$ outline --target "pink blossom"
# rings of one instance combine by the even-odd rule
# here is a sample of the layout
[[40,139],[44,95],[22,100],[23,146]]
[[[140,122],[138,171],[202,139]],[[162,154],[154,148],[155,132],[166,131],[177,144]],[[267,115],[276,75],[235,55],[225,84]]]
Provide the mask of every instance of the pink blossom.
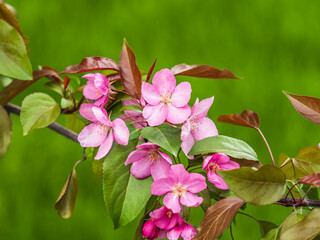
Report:
[[158,233],[160,229],[155,225],[154,220],[155,219],[150,219],[143,225],[142,230],[142,237],[148,239],[153,240],[157,238],[158,237]]
[[102,107],[106,104],[110,90],[110,85],[108,80],[107,77],[102,74],[98,73],[90,73],[85,75],[82,77],[88,79],[88,81],[83,90],[83,94],[87,99],[96,100],[95,105]]
[[[138,129],[142,129],[147,126],[147,123],[144,117],[143,117],[141,112],[134,111],[130,110],[125,110],[124,112],[125,116],[121,117],[124,121],[132,121],[132,124]],[[123,100],[122,103],[123,106],[131,105],[135,105],[138,106],[138,105],[135,101],[131,100]]]
[[226,155],[221,153],[217,153],[212,155],[205,158],[203,162],[203,166],[202,170],[208,169],[207,170],[207,176],[209,181],[216,187],[223,190],[228,189],[228,187],[224,180],[222,178],[217,172],[221,170],[230,170],[241,167],[239,165],[239,164],[230,160],[229,156]]
[[192,160],[193,156],[188,156],[188,154],[195,142],[195,140],[199,141],[205,138],[218,135],[218,131],[215,125],[212,120],[206,117],[208,111],[213,103],[214,97],[213,97],[202,100],[201,102],[197,99],[194,105],[191,110],[191,115],[183,125],[182,127],[181,138],[182,142],[181,147],[186,156]]
[[197,232],[195,228],[193,226],[186,222],[182,222],[178,224],[175,227],[168,231],[164,230],[160,230],[159,234],[158,235],[159,239],[162,239],[167,238],[170,240],[176,240],[180,238],[181,237],[185,240],[190,240],[194,238],[196,236]]
[[163,200],[164,207],[165,206],[173,211],[173,213],[177,213],[181,211],[180,203],[183,205],[190,207],[197,207],[202,203],[203,199],[195,194],[203,190],[207,187],[205,178],[201,174],[193,173],[189,174],[181,163],[177,165],[173,165],[169,171],[167,177],[156,180],[151,186],[151,191],[152,195],[162,196],[166,194]]
[[137,148],[141,148],[130,153],[125,163],[127,165],[133,163],[130,169],[131,174],[138,179],[142,179],[152,176],[155,181],[163,177],[166,177],[172,163],[171,158],[166,154],[158,150],[161,148],[157,145],[152,143],[143,143],[145,144],[138,145]]
[[98,107],[92,104],[82,104],[79,111],[82,116],[89,120],[93,122],[85,127],[78,136],[78,140],[82,147],[96,147],[100,146],[95,159],[100,159],[108,154],[112,146],[114,138],[117,143],[123,145],[127,145],[129,137],[129,131],[123,120],[118,118],[111,122],[108,118],[107,112],[104,108]]
[[177,213],[173,213],[172,210],[165,207],[160,207],[162,208],[157,209],[154,211],[149,213],[150,217],[155,220],[154,221],[155,225],[156,225],[161,229],[167,230],[171,230],[177,223],[181,223],[182,221],[182,220],[181,216]]
[[189,117],[191,110],[188,104],[191,94],[191,85],[187,82],[183,82],[176,86],[176,80],[172,72],[168,69],[162,69],[154,75],[152,85],[146,82],[142,82],[142,90],[141,88],[142,97],[147,103],[143,110],[143,115],[146,120],[150,126],[156,126],[162,124],[166,120],[171,123],[175,124],[179,124],[185,121]]

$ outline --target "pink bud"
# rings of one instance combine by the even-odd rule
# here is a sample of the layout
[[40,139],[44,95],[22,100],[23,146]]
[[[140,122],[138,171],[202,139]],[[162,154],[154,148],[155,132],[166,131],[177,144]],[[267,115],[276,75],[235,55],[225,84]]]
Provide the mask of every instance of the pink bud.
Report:
[[158,233],[160,229],[154,224],[154,219],[149,219],[143,226],[142,230],[142,234],[143,238],[149,239],[152,240],[156,239],[158,237]]

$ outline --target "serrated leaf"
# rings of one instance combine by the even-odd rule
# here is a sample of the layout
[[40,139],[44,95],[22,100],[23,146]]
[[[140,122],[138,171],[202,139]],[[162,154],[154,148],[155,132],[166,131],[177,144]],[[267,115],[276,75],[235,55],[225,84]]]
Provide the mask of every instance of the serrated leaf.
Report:
[[257,160],[257,156],[254,150],[246,143],[240,140],[222,135],[206,138],[195,143],[188,155],[194,155],[214,153],[223,153],[232,157],[240,159]]
[[315,146],[310,146],[312,147],[307,147],[300,150],[293,160],[293,164],[302,174],[307,175],[315,173],[320,173],[320,150],[319,148]]
[[284,174],[282,173],[280,169],[271,165],[267,164],[258,169],[257,171],[250,168],[240,168],[228,171],[219,171],[219,173],[227,184],[232,192],[247,202],[259,206],[272,204],[273,202],[277,201],[283,197],[286,188],[285,183],[286,179]]
[[141,73],[136,63],[136,58],[134,53],[130,47],[129,46],[126,40],[124,38],[122,49],[119,60],[119,66],[122,84],[126,92],[127,92],[133,96],[138,99],[140,99],[141,95]]
[[256,129],[259,129],[259,118],[258,114],[252,111],[248,110],[244,110],[241,114],[237,114],[223,115],[218,118],[218,121],[231,124],[248,127]]
[[114,225],[115,229],[127,224],[137,217],[147,202],[151,195],[151,184],[153,181],[150,177],[142,180],[135,179],[130,173],[130,166],[125,166],[124,163],[130,152],[136,149],[136,140],[131,140],[126,147],[115,143],[104,161],[103,168],[103,186],[105,203]]
[[237,77],[230,71],[226,69],[224,69],[220,70],[212,66],[206,65],[195,65],[179,64],[171,68],[171,72],[172,71],[174,75],[181,75],[195,77],[201,78],[218,79],[222,79],[227,78],[232,79],[236,79],[239,77]]
[[0,107],[0,158],[2,158],[6,153],[10,144],[12,136],[12,132],[11,121],[9,116],[6,110],[1,106]]
[[22,80],[33,80],[32,71],[32,67],[28,57],[26,47],[23,39],[16,29],[4,20],[0,19],[0,74],[15,78]]
[[300,221],[299,221],[288,228],[284,230],[282,230],[280,236],[280,240],[311,240],[315,238],[320,233],[320,229],[319,225],[320,221],[320,209],[316,208],[315,208],[305,217]]
[[34,93],[29,95],[24,99],[22,103],[20,119],[23,129],[23,134],[26,135],[30,133],[39,128],[42,128],[48,126],[56,120],[60,114],[60,107],[49,95],[42,93]]
[[320,99],[315,97],[305,96],[301,95],[297,95],[284,91],[283,92],[288,98],[291,102],[294,107],[302,116],[308,120],[312,121],[314,123],[319,125],[320,123]]
[[175,156],[177,156],[178,153],[181,145],[181,139],[180,137],[181,133],[181,129],[175,128],[165,123],[164,124],[154,127],[147,127],[142,129],[142,136],[147,139],[151,142],[156,144],[160,146]]
[[232,220],[239,209],[244,203],[244,201],[237,197],[231,197],[220,200],[207,209],[205,215],[198,228],[198,233],[194,239],[197,240],[213,240],[220,236],[229,225]]
[[261,237],[264,237],[270,230],[278,228],[279,227],[275,224],[271,222],[260,220],[258,220],[259,226],[260,224],[260,229]]

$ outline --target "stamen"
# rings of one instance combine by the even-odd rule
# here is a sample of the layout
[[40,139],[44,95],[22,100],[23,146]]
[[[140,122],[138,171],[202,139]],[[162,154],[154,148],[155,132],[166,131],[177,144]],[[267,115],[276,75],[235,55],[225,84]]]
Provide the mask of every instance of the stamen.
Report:
[[218,166],[216,163],[209,163],[208,169],[212,172],[216,172],[220,170],[219,164]]
[[148,158],[150,159],[148,159],[150,162],[150,164],[155,163],[156,163],[156,162],[158,159],[159,155],[156,149],[151,149],[148,154]]
[[99,133],[102,135],[106,135],[109,129],[110,128],[106,125],[100,125],[98,126],[99,130]]
[[171,218],[173,213],[172,210],[170,210],[167,212],[165,213],[167,214],[169,218]]
[[180,184],[175,184],[174,186],[175,190],[173,190],[173,193],[176,194],[180,197],[186,192],[188,191],[184,188],[186,187]]
[[171,104],[172,102],[171,98],[171,94],[166,92],[164,92],[161,94],[161,98],[160,102],[164,105],[167,106]]

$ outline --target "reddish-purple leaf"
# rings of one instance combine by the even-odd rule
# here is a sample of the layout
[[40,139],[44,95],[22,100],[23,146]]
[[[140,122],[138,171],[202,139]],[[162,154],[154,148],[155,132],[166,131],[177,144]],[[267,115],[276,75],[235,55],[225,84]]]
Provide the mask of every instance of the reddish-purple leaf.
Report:
[[139,69],[137,65],[136,64],[136,58],[134,53],[127,43],[124,39],[122,50],[120,56],[119,62],[119,66],[122,84],[126,92],[127,92],[137,99],[140,99],[141,95],[141,74]]
[[156,63],[157,59],[156,58],[153,64],[149,70],[147,75],[146,82],[148,82],[150,78]]
[[113,82],[120,81],[121,79],[120,74],[119,73],[116,73],[108,75],[107,76],[108,81],[112,83]]
[[249,110],[244,110],[241,114],[237,114],[223,115],[218,118],[218,121],[231,124],[242,126],[249,127],[257,129],[259,128],[259,119],[258,114]]
[[207,209],[205,215],[198,228],[198,233],[194,239],[199,240],[213,240],[220,236],[225,230],[229,225],[235,215],[239,209],[244,203],[243,199],[236,197],[231,197],[220,200],[213,205]]
[[288,98],[291,102],[295,109],[305,118],[311,121],[316,124],[320,125],[320,99],[318,98],[308,96],[298,95],[292,94],[285,91],[283,91],[284,93]]
[[61,81],[57,71],[53,69],[48,66],[44,66],[39,70],[33,72],[33,80],[29,81],[20,80],[14,79],[10,84],[0,91],[0,105],[4,106],[6,104],[17,95],[21,92],[39,79],[43,77],[46,77],[53,81],[57,82]]
[[115,63],[112,59],[101,57],[86,57],[88,58],[83,58],[83,59],[80,64],[68,66],[65,70],[60,73],[61,74],[70,74],[87,72],[91,71],[102,70],[112,70],[119,71],[119,68],[116,62]]
[[312,174],[302,177],[298,182],[298,183],[305,184],[317,187],[320,187],[320,173],[314,173],[316,174]]
[[64,79],[64,91],[65,91],[70,81],[70,78],[66,75]]
[[224,69],[220,70],[212,66],[206,65],[193,65],[179,64],[171,68],[171,72],[172,71],[174,75],[181,75],[195,77],[201,78],[218,79],[226,79],[224,78],[233,79],[239,79],[232,72],[226,69]]

